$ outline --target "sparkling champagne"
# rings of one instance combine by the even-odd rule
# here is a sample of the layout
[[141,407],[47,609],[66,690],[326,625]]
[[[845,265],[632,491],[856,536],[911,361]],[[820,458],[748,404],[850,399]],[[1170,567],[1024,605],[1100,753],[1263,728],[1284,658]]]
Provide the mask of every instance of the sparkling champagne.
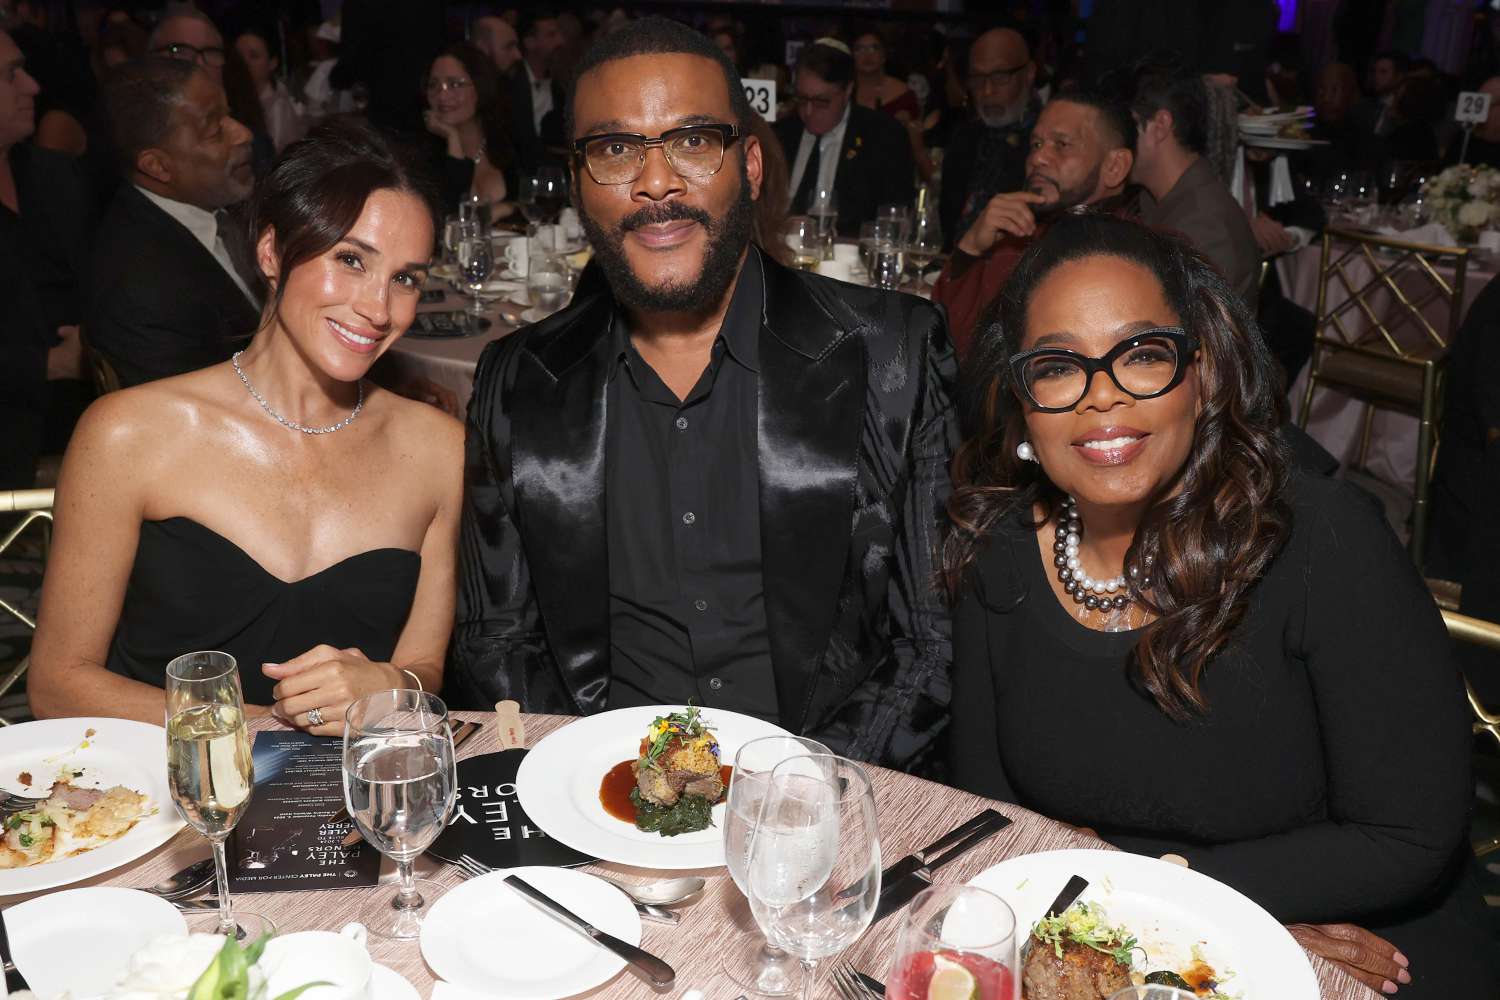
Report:
[[253,785],[253,762],[243,714],[239,708],[226,705],[199,705],[183,709],[168,721],[168,774],[171,791],[179,813],[195,830],[211,838],[222,837],[235,827],[249,802]]

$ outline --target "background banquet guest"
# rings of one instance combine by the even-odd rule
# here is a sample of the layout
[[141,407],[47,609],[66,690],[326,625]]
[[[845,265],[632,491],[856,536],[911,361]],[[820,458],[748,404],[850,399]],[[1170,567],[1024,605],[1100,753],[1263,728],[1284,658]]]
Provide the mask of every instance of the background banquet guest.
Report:
[[888,115],[853,103],[854,61],[842,42],[821,38],[799,50],[793,82],[797,114],[776,122],[774,128],[790,168],[790,214],[805,214],[819,190],[833,190],[837,204],[836,230],[840,236],[855,237],[863,223],[874,220],[880,205],[890,203],[909,205],[915,197],[911,148],[903,127]]
[[37,460],[42,454],[60,452],[79,410],[81,391],[78,305],[83,285],[87,199],[77,163],[67,155],[35,147],[26,141],[34,129],[38,84],[29,76],[20,50],[6,32],[0,31],[0,304],[0,428],[0,490],[36,486]]
[[862,28],[853,36],[851,51],[855,66],[855,85],[853,98],[856,105],[886,112],[899,120],[914,120],[920,116],[920,106],[916,96],[906,82],[888,74],[886,46],[881,33],[871,26]]
[[778,263],[791,266],[791,249],[783,236],[788,215],[786,208],[789,197],[789,168],[771,124],[758,114],[752,116],[750,127],[761,148],[762,170],[759,196],[755,199],[752,238],[756,246]]
[[260,316],[260,295],[242,228],[223,210],[248,198],[252,186],[250,132],[229,115],[224,92],[201,67],[183,60],[149,57],[117,68],[103,84],[103,100],[124,179],[94,239],[85,326],[90,343],[114,365],[123,384],[132,385],[221,362],[255,330]]
[[1203,77],[1183,71],[1149,67],[1136,74],[1130,108],[1137,124],[1136,147],[1131,179],[1143,187],[1139,215],[1145,223],[1183,236],[1214,265],[1247,304],[1253,304],[1260,252],[1244,211],[1204,156],[1207,139],[1208,94]]
[[[942,571],[957,605],[950,761],[959,786],[1090,828],[1119,847],[1145,855],[1180,854],[1192,868],[1238,889],[1287,924],[1302,945],[1339,963],[1368,986],[1403,996],[1495,995],[1497,988],[1467,841],[1470,737],[1466,707],[1437,608],[1380,512],[1352,486],[1292,467],[1278,436],[1282,394],[1270,358],[1240,297],[1184,242],[1130,221],[1095,215],[1059,219],[1020,262],[967,370],[983,419],[957,457]],[[1109,365],[1087,377],[1073,358]]]
[[370,366],[408,329],[433,249],[434,205],[408,163],[369,126],[335,120],[288,149],[256,194],[256,260],[272,292],[253,342],[228,363],[104,396],[84,416],[66,456],[57,494],[56,527],[32,652],[29,697],[37,717],[100,715],[160,721],[165,665],[185,649],[220,649],[236,657],[247,704],[321,736],[341,733],[343,708],[366,692],[397,687],[439,688],[452,611],[456,526],[461,497],[461,425],[432,407],[404,400],[363,380]]
[[261,28],[247,28],[240,31],[233,41],[233,48],[245,66],[259,101],[265,128],[274,149],[278,153],[305,133],[306,127],[301,115],[285,84],[278,76],[280,61],[272,49],[272,34]]
[[976,37],[969,50],[964,81],[976,117],[952,129],[944,156],[940,211],[942,230],[953,241],[965,232],[996,194],[1020,190],[1024,179],[1028,139],[1041,105],[1033,89],[1036,70],[1026,38],[1013,28],[995,28]]
[[958,240],[933,289],[933,301],[944,306],[956,352],[961,362],[969,355],[978,321],[999,295],[1022,253],[1053,218],[1081,206],[1096,206],[1102,211],[1134,213],[1134,199],[1125,193],[1133,161],[1134,123],[1124,105],[1101,94],[1077,90],[1062,93],[1044,106],[1031,133],[1023,187],[994,196]]
[[487,56],[500,76],[508,76],[521,58],[519,39],[515,29],[506,19],[496,14],[482,14],[474,19],[470,35],[472,44]]
[[[954,371],[939,313],[920,299],[865,289],[782,267],[750,246],[754,200],[763,193],[761,144],[747,131],[753,115],[732,65],[712,41],[675,21],[650,16],[602,37],[584,59],[568,113],[569,136],[660,135],[685,121],[706,123],[691,147],[723,153],[692,166],[653,147],[612,174],[608,141],[583,150],[575,168],[576,204],[605,280],[601,290],[485,349],[469,411],[458,618],[450,670],[456,703],[484,704],[515,697],[526,711],[590,714],[623,706],[686,702],[756,715],[865,759],[913,764],[929,753],[942,722],[948,656],[945,613],[929,583],[954,424],[948,389]],[[744,130],[724,146],[711,139],[732,127]]]
[[1391,125],[1385,139],[1386,152],[1391,160],[1405,162],[1432,162],[1440,160],[1440,139],[1435,125],[1444,113],[1445,101],[1442,85],[1435,75],[1411,71],[1402,79],[1395,92],[1391,109]]
[[521,44],[522,58],[512,73],[509,96],[512,121],[511,134],[516,147],[521,173],[530,175],[543,165],[562,162],[556,155],[548,152],[548,148],[562,145],[561,113],[564,97],[563,90],[553,73],[553,62],[566,40],[559,26],[557,14],[549,9],[533,9],[521,12],[516,28]]
[[1313,102],[1316,115],[1310,129],[1313,136],[1328,143],[1307,151],[1301,159],[1318,184],[1324,186],[1341,171],[1367,169],[1385,159],[1384,142],[1355,113],[1359,93],[1355,71],[1347,63],[1328,63],[1318,72]]
[[1368,136],[1387,136],[1394,124],[1393,106],[1398,86],[1410,67],[1411,59],[1406,53],[1396,50],[1385,50],[1375,55],[1369,64],[1368,81],[1368,96],[1357,101],[1352,111],[1352,120]]
[[497,208],[517,193],[517,154],[508,131],[510,120],[500,77],[484,54],[470,44],[456,43],[445,48],[432,63],[425,84],[428,107],[423,119],[428,131],[441,140],[439,174],[442,179],[443,204],[452,209],[462,197],[475,196],[492,207],[492,219],[509,213]]

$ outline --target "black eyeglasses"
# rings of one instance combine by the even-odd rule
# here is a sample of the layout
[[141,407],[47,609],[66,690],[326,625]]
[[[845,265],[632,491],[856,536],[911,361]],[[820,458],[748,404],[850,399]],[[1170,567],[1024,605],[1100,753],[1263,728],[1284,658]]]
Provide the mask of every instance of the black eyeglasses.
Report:
[[987,73],[971,72],[968,77],[969,86],[973,91],[982,93],[992,84],[997,87],[1003,87],[1032,64],[1028,61],[1011,68],[1000,69]]
[[603,185],[616,185],[634,182],[643,172],[646,154],[651,147],[661,147],[669,165],[680,177],[691,178],[710,176],[719,172],[727,146],[741,135],[739,127],[731,124],[707,123],[669,129],[654,139],[636,133],[614,133],[587,136],[574,141],[574,151],[596,183]]
[[184,43],[171,43],[155,48],[152,53],[186,61],[197,62],[207,66],[222,66],[226,60],[225,50],[221,47],[199,47]]
[[1180,328],[1164,327],[1147,330],[1125,339],[1101,357],[1089,357],[1070,350],[1042,348],[1020,352],[1009,359],[1009,370],[1019,395],[1040,413],[1060,413],[1073,409],[1089,392],[1093,375],[1105,372],[1120,390],[1139,400],[1151,399],[1165,394],[1180,384],[1199,346],[1198,338]]

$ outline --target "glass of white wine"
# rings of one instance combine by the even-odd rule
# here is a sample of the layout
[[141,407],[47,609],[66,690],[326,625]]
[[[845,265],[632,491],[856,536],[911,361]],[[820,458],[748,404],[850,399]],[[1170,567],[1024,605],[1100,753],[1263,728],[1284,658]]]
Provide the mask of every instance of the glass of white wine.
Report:
[[202,651],[182,655],[168,663],[165,686],[169,788],[180,816],[211,843],[216,870],[219,907],[215,931],[226,936],[255,937],[275,931],[271,922],[262,915],[232,911],[224,844],[249,804],[254,783],[253,762],[245,720],[239,673],[234,657],[224,652]]
[[783,232],[784,238],[792,253],[792,267],[804,270],[815,270],[822,259],[822,245],[817,223],[809,216],[793,216],[786,220]]
[[351,704],[346,712],[343,751],[343,775],[347,809],[364,839],[396,863],[400,887],[394,898],[375,898],[359,918],[372,933],[400,940],[417,939],[429,901],[444,892],[440,883],[413,877],[412,861],[432,844],[447,822],[457,791],[454,751],[446,706],[438,697],[418,690],[396,689],[374,692]]

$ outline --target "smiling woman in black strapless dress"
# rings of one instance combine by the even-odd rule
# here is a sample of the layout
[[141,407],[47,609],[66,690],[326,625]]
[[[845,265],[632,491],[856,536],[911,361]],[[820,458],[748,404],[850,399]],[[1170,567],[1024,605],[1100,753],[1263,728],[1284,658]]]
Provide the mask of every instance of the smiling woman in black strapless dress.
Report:
[[179,653],[213,648],[235,655],[251,714],[270,712],[315,734],[339,735],[347,704],[369,691],[418,685],[438,690],[454,606],[456,527],[462,487],[462,425],[434,408],[401,398],[362,381],[370,366],[409,328],[434,245],[432,200],[401,155],[365,126],[335,122],[288,148],[256,193],[256,261],[271,288],[259,331],[231,362],[105,396],[86,413],[69,448],[59,483],[54,547],[46,577],[28,687],[37,716],[100,715],[162,721],[165,667]]

